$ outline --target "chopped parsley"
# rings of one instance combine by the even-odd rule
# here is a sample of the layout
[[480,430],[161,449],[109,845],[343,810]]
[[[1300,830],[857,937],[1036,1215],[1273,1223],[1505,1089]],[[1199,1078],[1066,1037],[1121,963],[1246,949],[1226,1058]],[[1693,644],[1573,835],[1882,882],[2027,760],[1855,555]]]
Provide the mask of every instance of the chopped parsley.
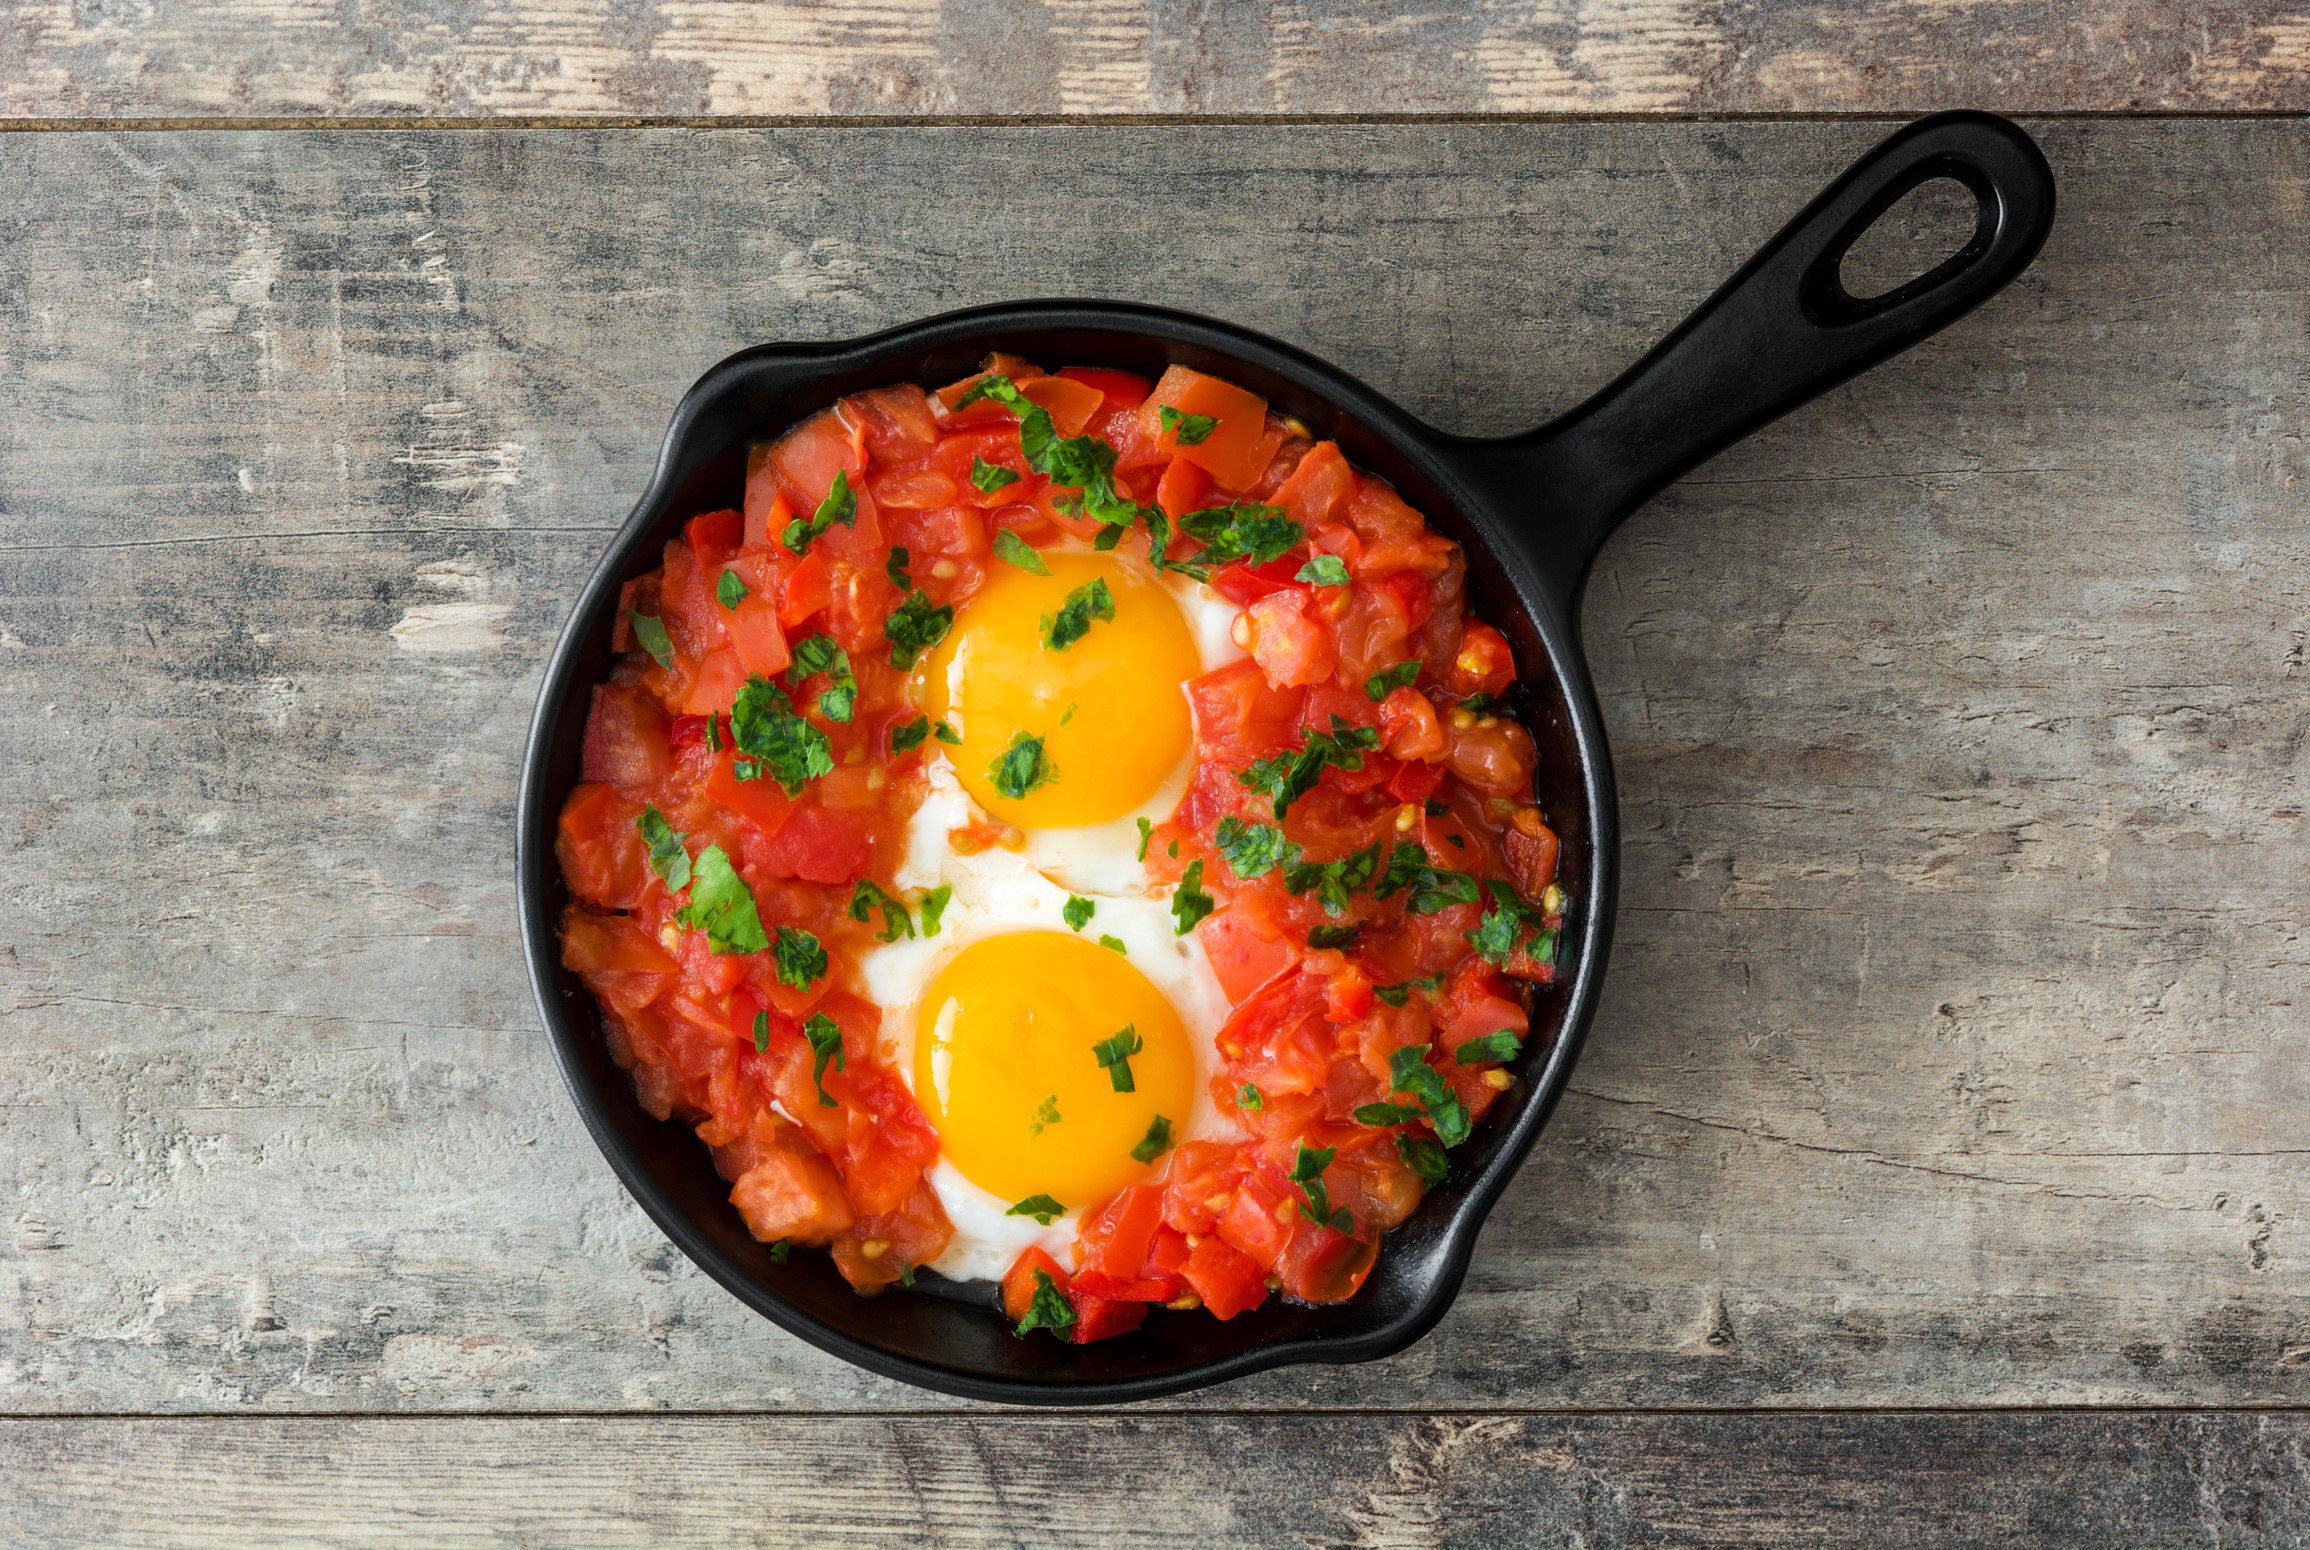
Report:
[[893,728],[890,734],[890,747],[894,755],[910,752],[924,742],[931,732],[931,725],[927,716],[917,716],[912,722]]
[[823,1084],[823,1077],[830,1060],[837,1071],[846,1071],[846,1060],[840,1027],[824,1013],[814,1013],[804,1024],[803,1031],[814,1054],[812,1079],[817,1089],[819,1104],[825,1107],[839,1107],[838,1101],[828,1094]]
[[737,749],[756,765],[755,775],[767,772],[779,782],[789,796],[798,795],[807,780],[832,772],[833,761],[827,736],[796,713],[785,691],[768,678],[752,674],[735,699],[731,714],[733,739]]
[[1410,1094],[1420,1102],[1441,1144],[1449,1148],[1467,1140],[1473,1124],[1463,1104],[1446,1086],[1440,1074],[1426,1062],[1426,1047],[1408,1044],[1395,1050],[1390,1058],[1391,1091]]
[[1130,1154],[1133,1159],[1143,1164],[1152,1163],[1155,1159],[1171,1149],[1174,1143],[1173,1123],[1166,1117],[1157,1114],[1152,1120],[1142,1141],[1131,1149]]
[[1381,1127],[1411,1123],[1422,1118],[1422,1111],[1413,1107],[1383,1102],[1362,1105],[1353,1110],[1353,1117],[1359,1125]]
[[1408,1132],[1399,1132],[1396,1139],[1399,1152],[1407,1164],[1428,1184],[1443,1182],[1449,1171],[1449,1160],[1442,1147],[1435,1142]]
[[923,935],[927,938],[939,936],[943,912],[952,897],[952,884],[941,884],[938,888],[926,894],[920,902]]
[[1422,664],[1418,659],[1403,662],[1368,677],[1365,686],[1367,697],[1375,703],[1384,700],[1393,690],[1409,686],[1417,680]]
[[799,518],[789,521],[781,535],[781,542],[795,555],[804,554],[815,539],[836,522],[852,527],[856,513],[856,497],[849,484],[846,471],[838,470],[827,494],[807,522]]
[[1264,1110],[1264,1097],[1257,1085],[1246,1083],[1240,1086],[1237,1093],[1237,1100],[1240,1108],[1255,1112]]
[[1062,908],[1062,917],[1071,930],[1080,931],[1093,918],[1096,906],[1093,900],[1070,894]]
[[1130,1093],[1135,1091],[1133,1074],[1129,1065],[1129,1057],[1142,1051],[1144,1046],[1133,1025],[1127,1024],[1119,1033],[1093,1044],[1092,1052],[1098,1065],[1109,1073],[1113,1092]]
[[912,939],[916,934],[911,916],[903,903],[892,896],[871,879],[861,878],[856,884],[848,908],[850,919],[865,922],[873,909],[880,908],[883,918],[883,929],[876,939],[887,944],[902,937]]
[[1352,1230],[1352,1216],[1346,1208],[1331,1208],[1322,1172],[1336,1157],[1336,1148],[1311,1149],[1301,1142],[1290,1179],[1301,1187],[1305,1198],[1300,1209],[1306,1218],[1344,1233]]
[[749,589],[743,579],[734,570],[724,569],[719,576],[716,586],[716,597],[725,610],[735,610],[748,594]]
[[934,738],[942,744],[949,746],[960,746],[962,739],[961,734],[946,721],[942,719],[933,729]]
[[1353,946],[1364,928],[1360,922],[1340,925],[1321,925],[1310,930],[1307,940],[1310,949],[1345,949]]
[[1337,916],[1345,913],[1352,892],[1368,885],[1378,868],[1379,850],[1376,843],[1346,857],[1327,863],[1299,862],[1289,868],[1284,879],[1287,890],[1296,895],[1315,890],[1326,913]]
[[1009,799],[1018,800],[1058,777],[1058,770],[1044,759],[1043,738],[1029,736],[1023,731],[1015,733],[1009,748],[990,765],[989,777],[998,793]]
[[1399,1008],[1405,1005],[1411,992],[1416,989],[1432,994],[1443,986],[1445,975],[1438,973],[1392,985],[1375,987],[1374,994],[1389,1006]]
[[1015,470],[1003,465],[989,462],[974,453],[970,475],[970,483],[983,493],[991,493],[1020,481],[1022,476]]
[[1464,1042],[1455,1051],[1456,1063],[1470,1065],[1489,1062],[1505,1062],[1516,1058],[1521,1049],[1521,1037],[1511,1030],[1503,1029],[1491,1034]]
[[[1047,1226],[1053,1220],[1064,1214],[1066,1208],[1053,1197],[1045,1193],[1038,1193],[1019,1201],[1004,1213],[1008,1216],[1025,1216],[1034,1218],[1039,1224]],[[1048,1285],[1047,1274],[1044,1280]]]
[[891,646],[891,664],[902,671],[911,669],[921,653],[934,647],[945,638],[953,622],[954,610],[951,606],[933,606],[924,592],[910,592],[885,621],[884,633]]
[[1282,819],[1291,803],[1313,788],[1325,767],[1330,766],[1352,773],[1363,768],[1362,753],[1379,747],[1378,729],[1353,725],[1334,713],[1331,732],[1309,732],[1301,749],[1258,760],[1236,776],[1241,785],[1270,797],[1275,818]]
[[1490,713],[1497,704],[1497,697],[1487,693],[1478,693],[1461,700],[1455,709],[1464,709],[1475,715],[1480,716]]
[[1270,563],[1304,540],[1304,529],[1279,507],[1250,502],[1237,502],[1226,506],[1207,508],[1182,515],[1178,520],[1179,529],[1205,546],[1185,561],[1196,566],[1239,561],[1254,566]]
[[1199,859],[1190,863],[1181,879],[1172,901],[1171,910],[1176,920],[1175,935],[1184,936],[1217,908],[1215,899],[1201,888],[1203,862]]
[[1038,1328],[1047,1330],[1065,1340],[1077,1321],[1073,1306],[1059,1289],[1046,1270],[1038,1267],[1034,1270],[1036,1285],[1030,1305],[1015,1327],[1014,1334],[1021,1337]]
[[1098,939],[1098,945],[1128,957],[1127,945],[1120,939],[1112,935],[1102,935]]
[[695,860],[690,901],[677,912],[676,920],[706,934],[711,951],[721,956],[764,951],[770,945],[751,892],[719,845],[709,845]]
[[1166,405],[1159,407],[1159,423],[1163,431],[1173,433],[1177,444],[1184,446],[1200,446],[1212,433],[1219,423],[1215,417],[1200,414],[1184,413],[1174,407]]
[[658,664],[661,669],[670,669],[673,664],[673,648],[662,620],[654,616],[634,612],[629,615],[636,640]]
[[1047,1126],[1064,1122],[1058,1108],[1056,1094],[1045,1096],[1038,1106],[1029,1127],[1030,1137],[1039,1135]]
[[782,1265],[787,1262],[791,1246],[790,1240],[780,1239],[770,1245],[769,1255],[773,1263]]
[[828,676],[830,685],[817,696],[817,709],[831,721],[847,725],[853,719],[858,688],[846,651],[827,634],[809,635],[795,643],[785,677],[789,687],[797,688],[807,678],[822,673]]
[[721,729],[721,716],[710,713],[706,718],[706,735],[711,752],[720,753],[724,745]]
[[674,830],[653,804],[647,804],[635,825],[649,846],[650,865],[670,891],[677,892],[689,885],[692,871],[691,861],[684,844],[687,835]]
[[1094,621],[1112,622],[1115,617],[1115,604],[1106,581],[1102,576],[1069,592],[1057,614],[1043,617],[1044,644],[1048,650],[1064,650],[1085,636]]
[[1048,566],[1038,551],[1009,529],[998,530],[993,542],[993,552],[996,557],[1030,573],[1048,577],[1051,573]]
[[1504,964],[1515,948],[1521,925],[1520,917],[1510,909],[1494,908],[1484,914],[1477,928],[1465,933],[1465,939],[1478,954],[1496,967]]
[[1153,822],[1142,815],[1135,820],[1139,831],[1139,841],[1136,860],[1144,863],[1153,829]]
[[1338,587],[1348,585],[1350,578],[1344,560],[1337,555],[1327,553],[1314,556],[1300,567],[1294,576],[1294,580],[1322,586]]
[[911,556],[907,546],[893,544],[885,565],[886,575],[893,585],[903,593],[914,591],[914,585],[909,570]]
[[1482,896],[1478,881],[1469,874],[1435,868],[1430,864],[1425,848],[1416,841],[1397,841],[1374,890],[1375,897],[1385,899],[1408,888],[1411,892],[1408,904],[1412,914],[1427,915],[1457,904],[1477,903]]
[[809,930],[782,925],[776,928],[776,940],[772,949],[778,980],[794,989],[804,989],[828,972],[829,959],[817,936]]
[[1120,530],[1141,519],[1148,510],[1118,493],[1112,481],[1117,457],[1114,447],[1092,436],[1059,437],[1049,412],[1028,399],[1007,376],[992,372],[973,383],[955,403],[958,410],[983,398],[992,398],[1017,414],[1022,455],[1030,468],[1049,477],[1053,484],[1081,492],[1071,501],[1060,501],[1061,509],[1079,512]]
[[758,1053],[767,1052],[769,1037],[769,1025],[767,1011],[758,1009],[753,1020],[752,1033],[754,1048]]
[[1214,830],[1214,842],[1238,879],[1248,881],[1263,875],[1280,865],[1289,867],[1298,863],[1299,849],[1287,840],[1280,828],[1262,823],[1247,823],[1233,814],[1220,818]]

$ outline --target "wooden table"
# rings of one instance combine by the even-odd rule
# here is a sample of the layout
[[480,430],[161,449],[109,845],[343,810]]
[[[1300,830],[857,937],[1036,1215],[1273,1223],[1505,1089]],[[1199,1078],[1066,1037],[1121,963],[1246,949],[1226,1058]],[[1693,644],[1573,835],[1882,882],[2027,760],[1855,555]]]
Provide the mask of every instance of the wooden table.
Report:
[[[695,1273],[621,1192],[573,1116],[537,1030],[512,928],[512,781],[544,654],[695,374],[752,341],[847,336],[932,310],[1043,293],[1130,297],[1210,311],[1317,350],[1449,427],[1504,432],[1564,409],[1633,358],[1888,125],[1830,120],[863,124],[860,113],[1481,108],[1917,109],[1976,94],[1943,24],[1888,23],[1889,69],[1800,91],[1814,7],[1762,8],[1784,60],[1659,88],[1599,68],[1551,98],[1525,26],[1456,37],[1406,19],[1266,26],[1264,55],[1234,56],[1235,14],[1155,5],[1140,32],[1052,0],[1052,47],[1117,51],[1052,101],[985,39],[914,74],[900,13],[813,11],[820,43],[785,62],[822,125],[0,133],[0,1543],[111,1544],[2296,1544],[2310,1533],[2310,1075],[2305,1075],[2305,643],[2310,641],[2310,136],[2298,116],[2037,120],[2063,206],[2039,265],[1976,316],[1709,464],[1634,518],[1598,563],[1582,617],[1619,763],[1628,880],[1602,1014],[1562,1111],[1493,1219],[1453,1315],[1392,1362],[1287,1371],[1126,1413],[1057,1416],[962,1405],[867,1377],[772,1330]],[[4,106],[46,119],[565,109],[526,34],[414,11],[399,55],[252,4],[179,28],[19,7]],[[2082,41],[2067,66],[2033,54],[2011,106],[2305,107],[2305,13],[2237,4],[2187,48],[2149,3],[2125,10],[2142,85],[2126,99],[2107,18],[2016,4],[1983,25]],[[608,28],[588,107],[621,106],[770,110],[761,62],[647,74],[730,15],[668,8]],[[1945,230],[1929,204],[1897,218],[1872,262],[1913,273]],[[255,30],[269,39],[225,101],[193,63]],[[1364,27],[1378,73],[1352,86],[1321,64]],[[446,95],[391,94],[431,69]]]

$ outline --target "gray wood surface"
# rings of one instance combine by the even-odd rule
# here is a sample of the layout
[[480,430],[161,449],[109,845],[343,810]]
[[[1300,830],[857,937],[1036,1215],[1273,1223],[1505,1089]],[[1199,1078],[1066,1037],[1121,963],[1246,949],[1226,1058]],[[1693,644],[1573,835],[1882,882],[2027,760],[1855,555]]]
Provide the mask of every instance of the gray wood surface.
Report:
[[1530,113],[1910,113],[1963,104],[2020,113],[2310,110],[2310,4],[2302,0],[2019,0],[1918,4],[1892,0],[1619,0],[1606,6],[1547,0],[1456,6],[1401,0],[1259,3],[1254,0],[414,0],[346,8],[257,0],[135,7],[10,0],[0,3],[0,115],[38,119],[446,116],[751,116]]
[[[824,1359],[753,1318],[687,1267],[621,1194],[574,1119],[536,1031],[511,928],[512,779],[542,656],[608,531],[645,480],[670,403],[715,358],[758,339],[840,337],[947,306],[1053,292],[1134,297],[1211,311],[1317,349],[1449,426],[1506,431],[1565,407],[1636,355],[1882,129],[1873,125],[1604,126],[0,136],[0,1200],[0,1412],[921,1409],[926,1397]],[[1633,520],[1602,557],[1583,616],[1620,764],[1629,868],[1615,968],[1575,1090],[1484,1236],[1465,1296],[1438,1332],[1394,1362],[1251,1379],[1183,1408],[2304,1403],[2310,1396],[2303,986],[2306,301],[2304,126],[2200,121],[2047,126],[2063,214],[2039,267],[1976,317],[1709,465]]]
[[0,1491],[0,1534],[14,1550],[81,1550],[85,1547],[422,1546],[427,1550],[889,1546],[1337,1546],[1818,1547],[2036,1546],[2243,1547],[2298,1545],[2310,1508],[2309,1423],[2302,1417],[2134,1415],[1492,1417],[1097,1417],[175,1420],[0,1420],[11,1477]]

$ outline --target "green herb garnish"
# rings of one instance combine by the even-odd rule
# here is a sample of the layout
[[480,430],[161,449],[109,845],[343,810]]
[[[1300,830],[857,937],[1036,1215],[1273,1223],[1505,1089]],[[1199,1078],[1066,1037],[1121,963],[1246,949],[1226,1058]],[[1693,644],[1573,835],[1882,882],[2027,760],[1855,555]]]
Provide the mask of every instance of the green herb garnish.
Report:
[[1379,748],[1377,728],[1356,726],[1334,713],[1331,732],[1309,732],[1301,749],[1259,760],[1236,776],[1241,785],[1270,796],[1274,817],[1282,819],[1291,803],[1314,787],[1324,768],[1331,765],[1349,773],[1362,770],[1362,752]]
[[695,858],[690,901],[676,913],[677,921],[706,933],[711,951],[723,956],[763,951],[770,945],[751,892],[720,846],[711,844]]
[[833,762],[827,735],[796,713],[785,691],[768,678],[753,674],[736,696],[731,714],[733,738],[738,751],[757,763],[757,774],[766,769],[790,796],[798,795],[808,779],[832,772]]
[[886,575],[893,585],[903,593],[913,592],[914,586],[909,570],[911,558],[908,548],[902,545],[893,545],[887,558],[885,566]]
[[1153,829],[1153,823],[1143,815],[1135,820],[1139,831],[1139,842],[1137,852],[1137,860],[1144,863]]
[[993,552],[995,556],[1027,572],[1046,577],[1051,574],[1048,566],[1038,551],[1010,529],[998,530],[993,542]]
[[1440,1074],[1426,1062],[1425,1046],[1407,1045],[1394,1050],[1390,1060],[1392,1091],[1409,1094],[1421,1103],[1440,1143],[1449,1148],[1468,1139],[1473,1124],[1463,1104],[1446,1086]]
[[944,639],[953,622],[954,610],[951,606],[933,606],[926,594],[918,591],[910,593],[885,621],[884,634],[891,646],[891,664],[902,671],[911,669],[918,657]]
[[1036,1288],[1028,1309],[1015,1326],[1014,1334],[1021,1337],[1038,1328],[1050,1331],[1065,1340],[1075,1325],[1076,1315],[1072,1305],[1058,1288],[1047,1271],[1037,1266],[1035,1270]]
[[716,586],[716,596],[724,610],[734,610],[750,592],[743,579],[734,570],[724,569],[719,576]]
[[919,746],[930,735],[931,725],[927,716],[917,716],[913,721],[892,730],[890,736],[890,746],[894,755],[909,752]]
[[829,686],[821,692],[816,702],[818,710],[831,721],[847,725],[853,718],[858,687],[846,652],[828,635],[820,633],[805,637],[794,645],[790,664],[784,675],[789,687],[798,687],[806,678],[823,673],[829,677]]
[[1345,949],[1353,946],[1364,928],[1359,922],[1340,925],[1321,925],[1310,930],[1307,940],[1311,949]]
[[847,912],[854,921],[865,922],[876,907],[882,911],[884,926],[876,939],[887,944],[903,937],[911,939],[916,935],[912,919],[903,903],[892,896],[871,879],[862,878],[857,881]]
[[1411,685],[1417,678],[1422,665],[1417,659],[1402,662],[1370,676],[1365,685],[1367,697],[1375,703],[1384,700],[1393,690]]
[[1215,899],[1201,889],[1203,863],[1199,858],[1187,867],[1174,894],[1171,907],[1176,922],[1175,935],[1184,936],[1217,908]]
[[1098,945],[1128,957],[1127,945],[1120,939],[1112,935],[1101,935],[1098,939]]
[[1173,433],[1177,444],[1185,446],[1200,446],[1217,427],[1218,421],[1212,416],[1182,412],[1171,406],[1159,406],[1159,423],[1163,431]]
[[989,776],[997,792],[1012,800],[1022,799],[1032,791],[1057,778],[1058,770],[1044,759],[1042,738],[1029,736],[1022,731],[1015,734],[1010,746],[990,767]]
[[840,1027],[824,1013],[814,1013],[804,1024],[803,1031],[814,1054],[812,1079],[817,1089],[819,1104],[825,1107],[839,1107],[837,1100],[828,1094],[823,1083],[823,1077],[830,1060],[837,1071],[846,1071],[846,1060]]
[[1022,478],[1018,472],[1006,466],[988,462],[983,457],[973,454],[970,482],[982,493],[990,493],[1018,482]]
[[1322,1172],[1336,1157],[1336,1148],[1311,1149],[1302,1142],[1299,1146],[1291,1179],[1301,1187],[1305,1198],[1300,1208],[1306,1218],[1343,1233],[1352,1231],[1352,1217],[1346,1208],[1331,1208]]
[[1264,1096],[1256,1085],[1245,1083],[1238,1088],[1237,1099],[1240,1108],[1256,1112],[1264,1109]]
[[939,936],[943,911],[952,898],[952,884],[941,884],[938,888],[926,894],[920,902],[923,935],[927,938]]
[[1062,918],[1072,931],[1080,931],[1093,917],[1096,907],[1094,901],[1080,896],[1070,895],[1062,907]]
[[1115,604],[1105,578],[1096,579],[1070,591],[1056,615],[1043,616],[1044,643],[1048,650],[1063,650],[1084,637],[1094,621],[1112,621],[1115,617]]
[[933,734],[937,742],[949,746],[960,746],[962,739],[961,734],[946,721],[942,720],[936,724]]
[[1362,1105],[1353,1110],[1353,1117],[1359,1125],[1381,1127],[1410,1123],[1423,1118],[1422,1111],[1411,1107],[1383,1102]]
[[1279,866],[1292,866],[1298,862],[1299,848],[1289,842],[1280,828],[1263,823],[1247,822],[1232,814],[1220,818],[1214,830],[1214,842],[1237,878],[1247,881],[1263,875]]
[[1130,1150],[1131,1158],[1143,1164],[1152,1163],[1155,1159],[1172,1148],[1174,1141],[1173,1123],[1167,1118],[1158,1114],[1152,1120],[1143,1140]]
[[1008,1216],[1025,1216],[1034,1218],[1040,1225],[1046,1225],[1065,1213],[1065,1207],[1053,1197],[1045,1193],[1038,1193],[1019,1201],[1004,1213]]
[[1455,1062],[1464,1065],[1514,1060],[1521,1050],[1521,1037],[1511,1030],[1503,1029],[1491,1034],[1464,1042],[1455,1051]]
[[1427,1184],[1443,1182],[1449,1171],[1449,1160],[1442,1147],[1435,1142],[1408,1132],[1399,1132],[1396,1139],[1399,1152],[1405,1161]]
[[767,1011],[758,1009],[753,1020],[752,1033],[754,1047],[758,1054],[767,1051],[769,1037],[769,1024]]
[[658,664],[661,669],[670,669],[673,664],[673,647],[662,620],[656,617],[636,612],[629,615],[636,640]]
[[1494,908],[1483,915],[1477,928],[1464,934],[1464,938],[1481,957],[1496,967],[1503,964],[1514,950],[1521,926],[1520,917],[1510,909]]
[[773,1263],[782,1265],[787,1262],[791,1246],[790,1240],[780,1238],[769,1246],[769,1255]]
[[781,541],[793,554],[800,555],[806,552],[810,544],[836,521],[850,527],[855,523],[856,497],[849,484],[846,471],[838,470],[827,494],[807,523],[799,518],[789,521],[781,535]]
[[691,860],[684,844],[687,836],[674,830],[654,805],[647,805],[635,824],[649,846],[649,863],[670,891],[677,892],[689,885],[692,872]]
[[1476,879],[1469,874],[1432,867],[1424,847],[1414,841],[1397,841],[1373,893],[1382,900],[1408,888],[1412,892],[1408,904],[1413,914],[1431,914],[1456,904],[1477,903],[1483,895]]
[[1237,502],[1226,506],[1207,508],[1181,516],[1178,520],[1179,529],[1205,546],[1185,562],[1197,566],[1238,561],[1255,566],[1270,563],[1304,540],[1304,529],[1279,507],[1251,502]]
[[1347,857],[1328,863],[1299,862],[1289,867],[1284,880],[1287,890],[1295,895],[1315,890],[1326,913],[1334,915],[1345,914],[1351,892],[1368,885],[1378,868],[1379,854],[1377,842]]
[[1389,986],[1376,986],[1374,992],[1377,997],[1390,1006],[1399,1008],[1405,1005],[1414,989],[1432,993],[1442,987],[1445,977],[1441,972]]
[[816,935],[808,930],[782,925],[776,928],[776,941],[772,950],[779,981],[795,989],[804,989],[828,972],[829,958]]
[[1126,1025],[1119,1033],[1093,1044],[1092,1052],[1098,1065],[1108,1072],[1113,1090],[1119,1093],[1135,1092],[1134,1079],[1128,1060],[1131,1055],[1141,1052],[1144,1046],[1133,1025]]
[[1055,1094],[1046,1096],[1038,1106],[1029,1127],[1030,1137],[1038,1135],[1050,1125],[1064,1122],[1058,1108]]
[[1112,481],[1117,455],[1113,447],[1093,436],[1059,437],[1049,412],[1029,400],[1007,376],[992,372],[972,384],[954,405],[958,410],[983,398],[995,399],[1018,416],[1022,455],[1030,468],[1049,477],[1054,485],[1079,490],[1079,496],[1061,507],[1086,514],[1111,527],[1126,529],[1148,510],[1118,493]]
[[1338,587],[1348,585],[1350,578],[1344,560],[1337,555],[1327,553],[1314,556],[1300,567],[1294,576],[1294,580],[1322,586]]

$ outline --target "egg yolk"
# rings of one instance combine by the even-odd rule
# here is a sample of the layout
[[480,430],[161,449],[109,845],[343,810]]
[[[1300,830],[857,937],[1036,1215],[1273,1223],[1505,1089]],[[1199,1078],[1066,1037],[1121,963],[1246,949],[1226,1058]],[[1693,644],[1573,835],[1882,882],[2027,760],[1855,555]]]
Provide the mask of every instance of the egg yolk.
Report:
[[[949,752],[962,785],[992,816],[1021,828],[1076,827],[1118,819],[1145,804],[1184,765],[1193,732],[1182,684],[1200,672],[1200,656],[1181,609],[1145,562],[1115,553],[1043,551],[1048,577],[998,560],[984,589],[962,608],[948,636],[917,671],[912,697],[935,719],[947,721],[962,738]],[[1079,599],[1080,636],[1059,647],[1050,643],[1071,599]],[[1020,738],[1040,741],[1040,758],[1020,755]],[[1096,596],[1084,590],[1103,582],[1112,618]]]
[[[1014,1203],[1044,1193],[1071,1209],[1093,1204],[1146,1174],[1157,1155],[1137,1159],[1159,1117],[1182,1137],[1192,1104],[1195,1067],[1185,1030],[1168,1000],[1121,955],[1075,936],[1032,930],[987,938],[968,947],[942,968],[919,1005],[913,1090],[939,1136],[942,1152],[972,1183]],[[1120,1035],[1139,1047],[1127,1057],[1128,1077],[1101,1063],[1099,1045]]]

